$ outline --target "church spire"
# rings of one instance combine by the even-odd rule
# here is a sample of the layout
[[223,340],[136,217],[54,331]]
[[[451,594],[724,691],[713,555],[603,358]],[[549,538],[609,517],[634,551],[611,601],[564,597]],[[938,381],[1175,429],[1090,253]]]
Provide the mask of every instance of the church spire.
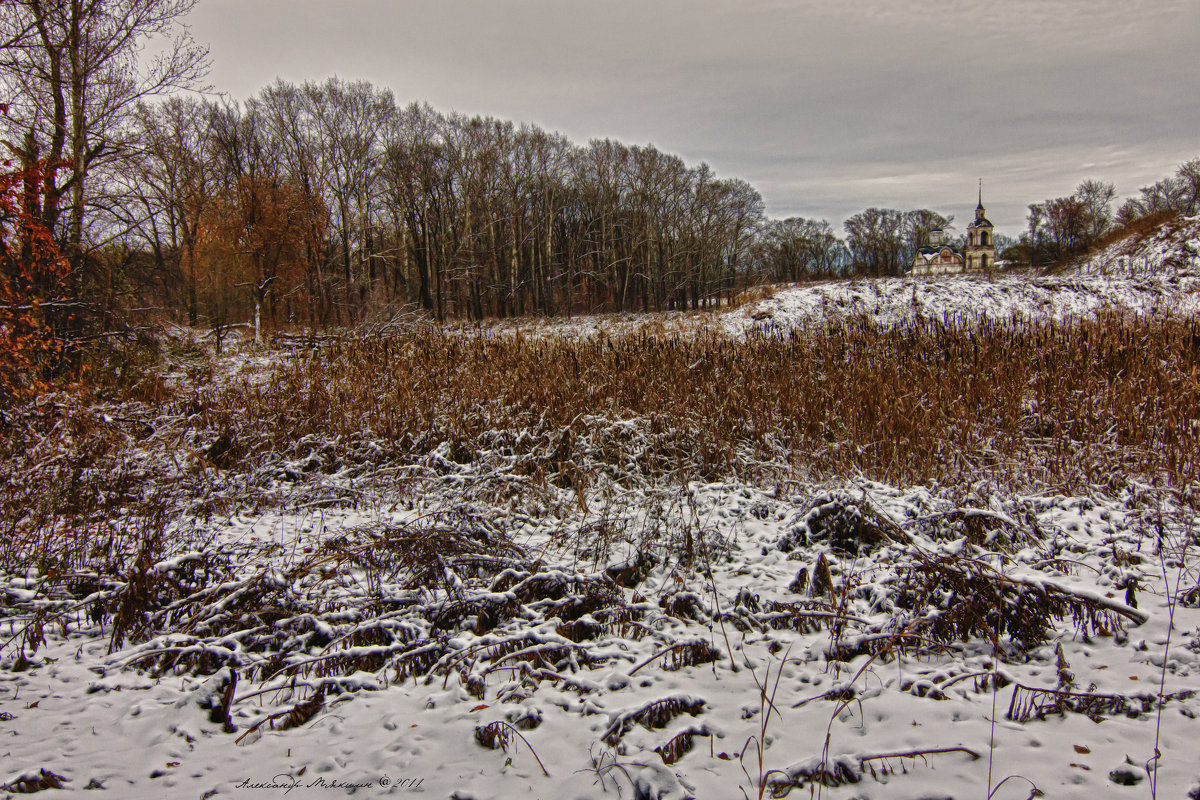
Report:
[[982,178],[979,178],[979,198],[977,208],[977,210],[983,210],[982,201]]

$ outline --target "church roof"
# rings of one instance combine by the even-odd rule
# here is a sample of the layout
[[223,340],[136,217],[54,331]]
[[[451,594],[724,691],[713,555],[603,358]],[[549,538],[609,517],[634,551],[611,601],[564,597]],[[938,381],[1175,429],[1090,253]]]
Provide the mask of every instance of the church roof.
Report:
[[985,227],[994,228],[993,224],[983,216],[979,216],[968,224],[967,228],[974,228]]
[[916,260],[927,264],[939,261],[946,263],[952,262],[957,263],[963,263],[963,257],[948,247],[943,247],[935,249],[924,249],[918,251]]

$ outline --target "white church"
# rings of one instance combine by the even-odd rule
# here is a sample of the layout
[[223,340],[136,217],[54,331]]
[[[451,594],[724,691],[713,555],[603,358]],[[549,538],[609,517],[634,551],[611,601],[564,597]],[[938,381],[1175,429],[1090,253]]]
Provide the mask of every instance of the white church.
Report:
[[910,271],[911,275],[918,276],[986,272],[995,266],[994,226],[986,217],[981,188],[974,218],[967,227],[967,236],[964,252],[960,254],[954,251],[946,242],[945,232],[937,229],[930,232],[930,243],[917,252]]

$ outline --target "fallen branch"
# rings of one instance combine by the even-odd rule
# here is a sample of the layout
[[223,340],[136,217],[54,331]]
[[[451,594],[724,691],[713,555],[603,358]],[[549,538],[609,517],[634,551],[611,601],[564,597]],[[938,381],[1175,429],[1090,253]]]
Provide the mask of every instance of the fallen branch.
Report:
[[902,751],[859,757],[860,764],[864,764],[870,761],[894,758],[914,758],[943,753],[962,752],[970,756],[974,760],[981,758],[980,754],[966,747],[958,746],[954,747]]

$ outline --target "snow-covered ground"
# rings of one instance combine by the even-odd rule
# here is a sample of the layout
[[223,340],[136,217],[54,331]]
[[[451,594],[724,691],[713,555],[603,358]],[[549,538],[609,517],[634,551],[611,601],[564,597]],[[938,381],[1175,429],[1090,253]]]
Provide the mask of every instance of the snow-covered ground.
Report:
[[[462,497],[482,477],[462,466],[403,499],[381,491],[349,507],[175,521],[169,531],[178,546],[152,570],[185,585],[201,561],[214,570],[232,558],[224,592],[201,598],[178,592],[175,630],[110,650],[108,635],[86,619],[87,602],[62,606],[28,665],[16,665],[11,645],[0,673],[0,750],[9,791],[37,784],[107,791],[118,797],[331,796],[330,792],[463,798],[758,797],[810,791],[805,781],[824,765],[847,785],[821,788],[826,797],[979,797],[1008,777],[996,797],[1028,797],[1033,787],[1057,797],[1146,795],[1158,740],[1158,797],[1179,797],[1200,780],[1195,750],[1200,681],[1200,622],[1192,518],[1146,486],[1109,499],[972,495],[955,499],[920,487],[902,491],[871,483],[764,490],[733,484],[706,484],[581,499],[563,489],[538,516]],[[970,587],[1028,615],[1065,600],[1041,638],[1003,629],[994,643],[987,631],[997,616],[970,622]],[[402,544],[422,531],[467,533],[477,548],[451,549],[419,583]],[[37,607],[42,574],[7,575],[2,586],[11,610]],[[211,621],[236,613],[238,593],[257,591],[247,610],[265,629]],[[207,652],[209,668],[170,670],[172,659],[195,666]],[[20,619],[9,619],[4,637],[20,632]],[[243,676],[226,698],[231,669]],[[320,704],[303,705],[323,685]],[[225,699],[231,725],[218,717]]]
[[[46,564],[0,575],[0,795],[31,791],[131,798],[414,796],[463,799],[828,797],[845,798],[1199,796],[1200,554],[1194,499],[1130,481],[1118,493],[1087,497],[1006,494],[986,487],[891,487],[860,480],[837,485],[643,482],[563,488],[533,482],[494,454],[463,465],[436,451],[416,465],[329,466],[316,448],[308,458],[280,467],[251,503],[194,504],[164,520],[164,546],[135,580],[75,581]],[[1144,273],[1110,253],[1067,276],[864,281],[791,288],[705,321],[735,333],[865,312],[888,325],[919,314],[1066,317],[1118,306],[1140,313],[1195,314],[1197,269],[1192,260]],[[575,334],[647,324],[633,317],[538,326],[537,335]],[[146,458],[174,461],[182,479],[197,454],[145,438]],[[118,516],[110,522],[116,535],[147,521]],[[140,612],[118,620],[123,596]],[[224,487],[215,468],[202,479]]]
[[727,315],[722,323],[731,333],[793,326],[810,321],[850,316],[865,316],[882,325],[895,325],[919,317],[1004,320],[1016,317],[1063,319],[1113,311],[1158,315],[1166,314],[1193,315],[1200,310],[1200,270],[1186,274],[1118,275],[1095,272],[1040,277],[1023,274],[1006,274],[990,279],[980,276],[944,276],[933,278],[893,278],[870,281],[838,282],[780,290],[773,297]]
[[1171,220],[1146,233],[1133,235],[1119,240],[1090,255],[1075,267],[1074,271],[1081,274],[1103,274],[1111,277],[1195,274],[1200,267],[1200,216]]
[[722,322],[732,332],[793,326],[829,318],[864,315],[883,325],[895,325],[919,316],[964,319],[1048,318],[1058,320],[1113,311],[1153,315],[1191,316],[1200,311],[1200,217],[1175,221],[1146,237],[1133,237],[1117,242],[1060,274],[1041,276],[1030,273],[1004,273],[991,278],[975,275],[830,282],[781,290],[775,296],[730,313]]
[[887,327],[919,318],[933,317],[958,320],[1029,318],[1059,320],[1114,311],[1153,315],[1194,315],[1200,311],[1200,261],[1186,269],[1145,273],[1073,270],[1063,274],[1044,276],[1023,272],[999,274],[991,278],[975,275],[840,280],[772,287],[765,297],[721,312],[691,312],[668,314],[611,314],[579,317],[573,320],[509,321],[484,325],[485,330],[504,332],[521,331],[524,335],[561,336],[630,333],[645,329],[655,332],[687,332],[706,325],[733,335],[771,332],[831,320],[864,317]]

